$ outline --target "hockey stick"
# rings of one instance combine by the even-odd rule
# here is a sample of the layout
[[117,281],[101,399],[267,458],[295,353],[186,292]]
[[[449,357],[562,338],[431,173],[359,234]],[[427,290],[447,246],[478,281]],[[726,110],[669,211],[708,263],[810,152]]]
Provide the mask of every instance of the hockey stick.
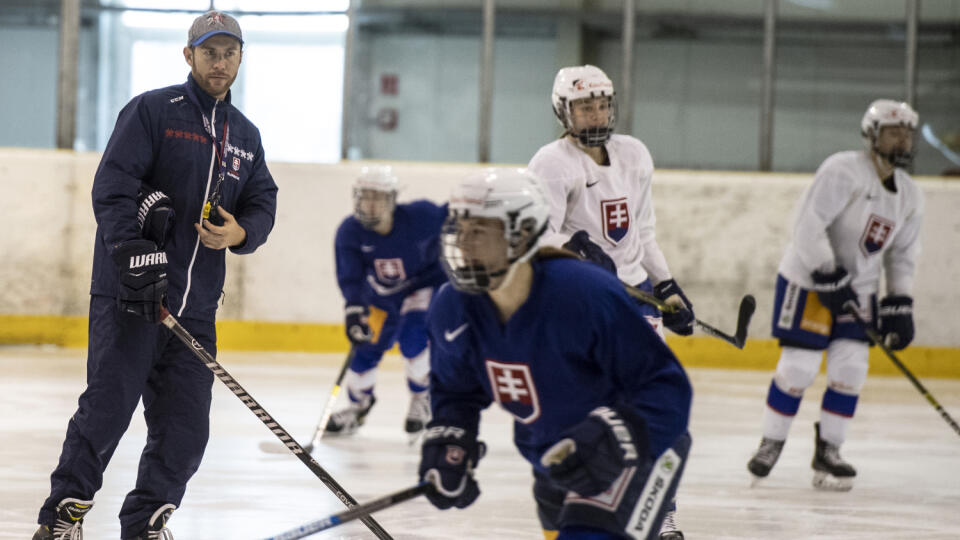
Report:
[[[734,336],[725,333],[699,319],[695,319],[695,323],[707,334],[728,342],[740,349],[744,347],[746,340],[748,327],[756,306],[755,298],[751,295],[747,295],[742,298],[739,306],[737,324]],[[650,293],[625,284],[626,291],[634,298],[654,306],[664,312],[671,313],[676,312],[679,308],[665,303],[664,301]]]
[[[341,384],[355,355],[355,350],[352,346],[338,375],[319,422],[316,427],[310,443],[302,449],[309,454],[312,454],[316,444],[318,444],[324,433],[328,422],[341,389]],[[259,446],[261,450],[267,453],[286,453],[288,448],[273,441],[262,441]]]
[[929,124],[925,124],[921,129],[921,132],[924,138],[928,143],[939,151],[947,159],[956,165],[960,165],[960,156],[939,139],[933,131]]
[[879,347],[913,384],[921,394],[934,408],[940,415],[953,429],[960,436],[960,427],[957,423],[902,362],[896,356],[893,352],[887,345],[874,327],[865,321],[858,312],[856,306],[851,301],[844,305],[845,311],[854,317],[858,324],[872,342]]
[[[260,405],[202,346],[166,309],[162,307],[161,323],[172,331],[177,338],[181,341],[271,430],[334,494],[349,509],[358,504],[315,459],[311,457],[273,417],[263,409]],[[360,518],[378,539],[392,540],[391,536],[372,518],[368,516]]]
[[339,525],[352,520],[366,516],[376,511],[382,510],[424,494],[433,489],[433,484],[425,481],[412,487],[393,493],[363,504],[358,505],[346,511],[318,520],[306,523],[298,527],[268,538],[265,540],[296,540]]

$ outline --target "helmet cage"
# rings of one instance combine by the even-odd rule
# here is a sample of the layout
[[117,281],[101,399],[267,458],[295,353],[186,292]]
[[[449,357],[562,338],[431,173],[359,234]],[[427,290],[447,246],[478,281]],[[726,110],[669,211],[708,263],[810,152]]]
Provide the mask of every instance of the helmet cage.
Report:
[[[616,123],[617,101],[613,83],[601,69],[592,65],[563,67],[555,77],[551,99],[552,106],[555,116],[567,134],[574,136],[581,145],[593,147],[601,146],[606,143],[613,131]],[[607,97],[609,101],[609,115],[605,126],[590,127],[577,130],[573,123],[572,105],[580,99]]]
[[461,291],[477,294],[497,288],[514,265],[530,258],[536,251],[542,234],[546,231],[549,218],[549,209],[540,181],[533,172],[527,169],[503,168],[487,168],[468,176],[455,186],[449,199],[448,216],[441,230],[441,263],[453,286]]
[[592,147],[599,147],[604,145],[609,139],[615,128],[618,107],[615,92],[608,95],[602,91],[598,97],[606,97],[608,108],[608,117],[606,125],[590,126],[577,130],[574,124],[574,106],[579,101],[592,98],[579,98],[571,101],[561,97],[562,112],[555,112],[566,130],[567,134],[573,135],[583,146]]
[[916,154],[915,146],[907,150],[894,149],[888,152],[882,151],[879,147],[878,142],[880,133],[883,127],[900,126],[915,131],[919,120],[917,113],[905,102],[898,102],[893,100],[882,99],[872,102],[865,113],[861,122],[861,135],[870,150],[885,160],[894,167],[906,168],[911,165]]
[[452,209],[441,230],[441,263],[453,286],[460,291],[472,294],[479,294],[495,289],[494,280],[507,274],[511,267],[518,263],[528,260],[535,252],[541,236],[546,231],[547,225],[545,221],[538,226],[536,217],[530,216],[522,216],[524,210],[535,203],[531,202],[526,206],[507,212],[504,218],[498,218],[503,225],[503,233],[506,245],[501,263],[492,266],[465,256],[461,241],[463,237],[462,220],[472,217],[469,209]]
[[[396,206],[396,198],[397,194],[396,190],[382,190],[358,185],[353,188],[354,210],[353,214],[356,220],[364,227],[369,229],[377,226],[383,219],[385,215],[392,214]],[[372,195],[384,195],[386,207],[380,213],[367,212],[365,200]]]
[[[370,229],[375,227],[388,215],[392,215],[396,205],[396,199],[398,188],[398,180],[390,166],[365,166],[361,170],[359,175],[353,183],[354,217],[366,228]],[[384,207],[370,202],[381,202],[376,199],[383,199]]]

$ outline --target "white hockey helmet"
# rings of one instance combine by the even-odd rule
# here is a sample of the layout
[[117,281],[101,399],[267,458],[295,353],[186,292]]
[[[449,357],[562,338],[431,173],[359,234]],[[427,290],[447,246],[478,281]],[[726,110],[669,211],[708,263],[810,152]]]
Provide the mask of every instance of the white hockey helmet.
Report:
[[[559,70],[554,81],[551,100],[554,112],[561,126],[586,146],[602,146],[613,132],[616,120],[616,101],[613,83],[601,69],[591,65],[565,67]],[[573,131],[571,105],[575,100],[606,97],[610,106],[607,125]]]
[[[549,210],[540,182],[533,172],[522,168],[487,168],[466,177],[452,189],[449,204],[449,214],[441,233],[441,262],[454,287],[465,292],[477,294],[494,289],[503,282],[494,283],[495,279],[506,274],[513,265],[529,259],[536,252],[541,237],[547,226]],[[503,262],[492,267],[468,256],[463,249],[464,238],[463,221],[469,218],[491,218],[501,221],[506,245]]]
[[392,214],[395,207],[399,182],[391,169],[391,166],[364,166],[353,184],[354,210],[354,216],[364,227],[371,228],[377,225],[388,213]]
[[861,121],[861,134],[869,148],[885,159],[892,165],[899,167],[908,167],[913,160],[914,154],[911,148],[896,150],[884,153],[877,148],[877,140],[882,127],[891,126],[904,126],[916,131],[919,119],[917,112],[908,103],[886,99],[879,99],[872,102],[866,111]]

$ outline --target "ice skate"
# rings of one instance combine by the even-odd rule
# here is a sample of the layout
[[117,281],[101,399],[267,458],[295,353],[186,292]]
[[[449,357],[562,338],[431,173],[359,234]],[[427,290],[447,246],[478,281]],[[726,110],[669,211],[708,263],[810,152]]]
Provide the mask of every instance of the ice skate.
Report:
[[684,535],[678,528],[676,522],[676,511],[668,511],[663,521],[659,535],[659,540],[684,540]]
[[336,436],[344,436],[351,435],[357,431],[364,423],[367,415],[376,401],[375,397],[371,395],[360,402],[352,402],[345,408],[335,412],[331,416],[326,427],[325,433]]
[[172,513],[177,507],[172,504],[166,504],[161,507],[153,514],[148,522],[147,528],[144,533],[130,540],[174,540],[172,533],[165,525]]
[[409,407],[405,421],[404,429],[409,436],[411,445],[415,443],[419,438],[432,416],[431,412],[429,390],[412,393]]
[[830,491],[848,491],[852,489],[856,471],[853,466],[843,460],[839,454],[839,447],[820,438],[819,423],[815,423],[816,445],[815,453],[812,463],[812,468],[814,469],[813,486],[818,489]]
[[84,501],[73,498],[65,498],[58,504],[56,521],[52,526],[44,525],[40,526],[33,536],[33,540],[83,540],[82,525],[84,516],[93,506],[93,501]]
[[751,487],[755,486],[759,481],[768,476],[770,471],[777,461],[784,445],[786,441],[779,441],[764,437],[761,441],[760,445],[757,451],[748,463],[747,468],[753,476],[753,480]]

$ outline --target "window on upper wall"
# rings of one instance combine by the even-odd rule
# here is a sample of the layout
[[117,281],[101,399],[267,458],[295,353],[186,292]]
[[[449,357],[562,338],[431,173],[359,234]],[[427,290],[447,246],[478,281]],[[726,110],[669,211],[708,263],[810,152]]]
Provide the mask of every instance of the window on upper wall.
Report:
[[[274,161],[315,162],[335,162],[340,156],[342,104],[342,87],[348,0],[313,1],[309,0],[223,0],[214,3],[214,7],[237,16],[245,41],[243,63],[232,89],[232,103],[260,128],[267,158]],[[109,7],[99,15],[98,82],[89,86],[100,88],[97,96],[80,105],[96,107],[94,140],[81,142],[81,149],[102,150],[110,136],[118,111],[132,98],[142,92],[183,82],[190,71],[182,55],[188,29],[194,17],[211,6],[207,0],[111,0],[102,3]]]

